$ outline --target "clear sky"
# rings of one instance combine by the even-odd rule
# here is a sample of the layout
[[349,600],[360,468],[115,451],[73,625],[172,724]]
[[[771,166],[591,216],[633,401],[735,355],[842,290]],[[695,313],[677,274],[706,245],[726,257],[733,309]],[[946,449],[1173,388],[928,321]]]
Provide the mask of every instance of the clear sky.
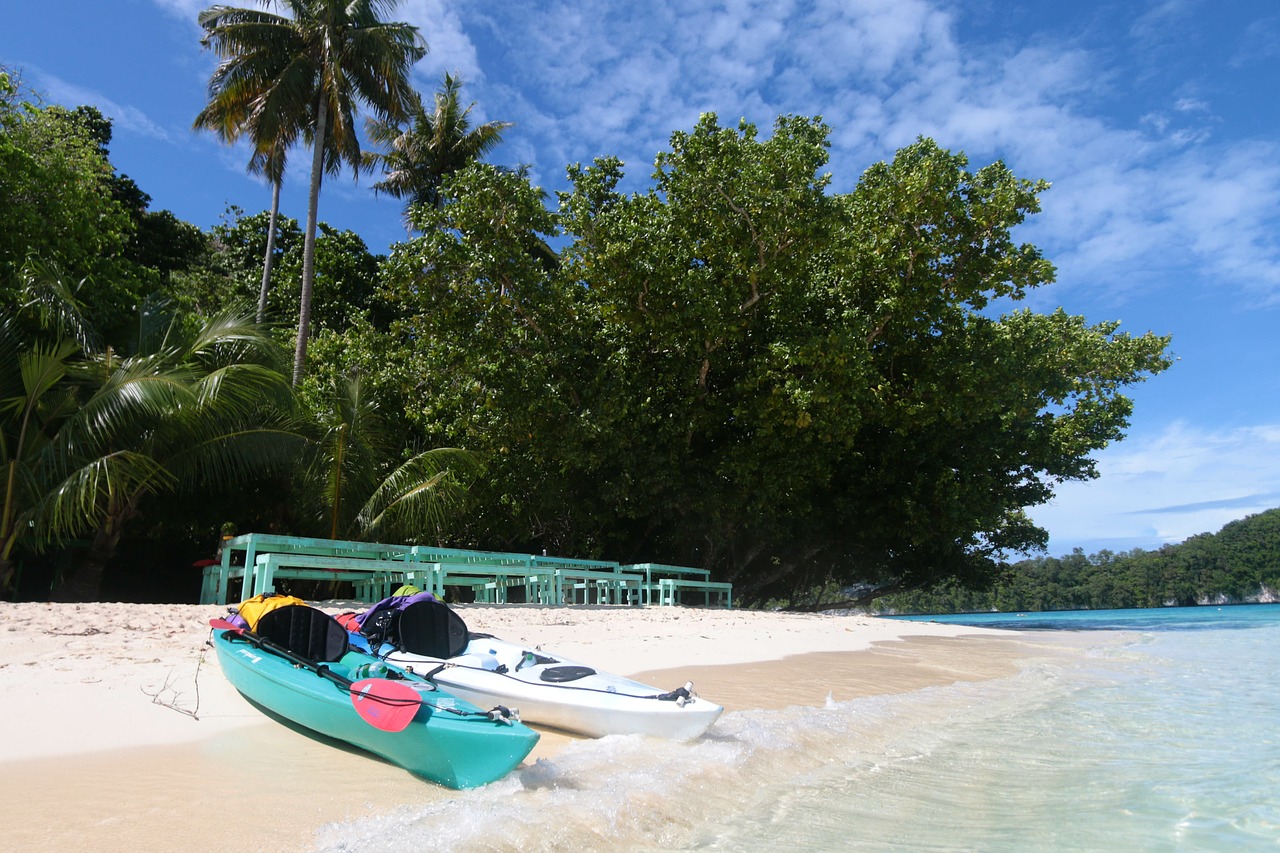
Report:
[[[535,181],[551,192],[565,187],[565,166],[612,154],[627,162],[631,190],[645,190],[653,159],[674,130],[689,130],[703,111],[717,112],[726,126],[744,117],[767,131],[778,114],[822,115],[833,130],[830,168],[837,192],[852,189],[863,169],[924,134],[968,155],[974,169],[1001,158],[1021,177],[1051,181],[1041,214],[1019,231],[1058,265],[1058,282],[1033,294],[1030,307],[1085,315],[1092,322],[1119,320],[1127,332],[1173,334],[1174,367],[1130,392],[1137,404],[1128,439],[1099,454],[1100,480],[1061,487],[1055,502],[1032,513],[1051,533],[1050,551],[1148,548],[1217,529],[1230,520],[1280,505],[1280,28],[1280,3],[1270,0],[897,0],[560,2],[556,0],[406,0],[394,16],[419,26],[432,51],[413,71],[419,90],[430,96],[445,71],[460,72],[479,119],[517,122],[491,160],[528,166]],[[268,188],[245,175],[247,153],[190,130],[216,59],[199,46],[198,0],[1,0],[0,64],[21,69],[26,84],[66,107],[92,103],[115,121],[110,158],[164,209],[206,229],[233,203],[252,213],[269,206]],[[403,237],[399,205],[346,176],[325,183],[320,219],[359,232],[376,253]],[[286,180],[283,213],[305,220],[306,158],[298,151]]]

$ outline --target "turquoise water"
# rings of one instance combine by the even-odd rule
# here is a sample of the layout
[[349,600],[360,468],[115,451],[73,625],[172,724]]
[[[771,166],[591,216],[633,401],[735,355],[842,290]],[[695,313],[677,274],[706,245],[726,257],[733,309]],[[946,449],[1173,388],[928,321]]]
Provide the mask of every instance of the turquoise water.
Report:
[[1167,631],[1222,630],[1257,628],[1280,625],[1280,604],[1263,604],[1258,605],[1182,607],[1139,609],[1062,611],[1003,613],[999,612],[891,617],[900,621],[923,621],[1017,630],[1076,630]]
[[[1033,645],[1019,675],[807,708],[727,713],[704,739],[683,745],[628,736],[576,742],[555,757],[475,792],[425,792],[421,802],[403,804],[390,816],[324,827],[316,838],[318,850],[543,850],[628,849],[950,851],[1269,851],[1280,847],[1280,694],[1273,679],[1280,663],[1280,606],[1258,606],[1054,615],[1026,634]],[[1025,629],[1045,614],[1013,615]],[[999,616],[981,613],[974,621],[989,625]]]

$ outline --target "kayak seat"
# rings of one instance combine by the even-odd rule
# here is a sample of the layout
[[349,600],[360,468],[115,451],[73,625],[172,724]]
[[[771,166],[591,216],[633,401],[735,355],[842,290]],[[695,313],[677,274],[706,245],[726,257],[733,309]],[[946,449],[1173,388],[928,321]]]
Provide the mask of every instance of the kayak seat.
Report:
[[257,624],[255,633],[267,640],[288,650],[298,656],[314,662],[337,662],[348,652],[348,633],[333,617],[319,610],[305,605],[290,605],[272,610],[262,615]]
[[553,683],[560,683],[572,681],[596,674],[595,670],[589,667],[583,666],[564,665],[544,668],[539,677],[543,681]]
[[418,601],[401,610],[396,628],[401,649],[409,653],[444,659],[460,655],[466,650],[469,639],[469,632],[463,619],[446,605],[437,601]]

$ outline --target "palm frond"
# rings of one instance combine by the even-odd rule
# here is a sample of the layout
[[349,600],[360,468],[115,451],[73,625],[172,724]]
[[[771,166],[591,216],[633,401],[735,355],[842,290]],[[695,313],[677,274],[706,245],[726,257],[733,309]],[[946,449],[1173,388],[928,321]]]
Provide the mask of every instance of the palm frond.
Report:
[[185,405],[195,406],[187,370],[166,370],[152,359],[131,359],[123,363],[106,377],[105,381],[89,395],[80,409],[62,425],[53,444],[55,458],[63,465],[76,465],[78,460],[109,453],[118,448],[143,448],[159,426]]
[[281,418],[275,423],[254,423],[244,419],[238,424],[223,423],[219,428],[208,427],[166,461],[167,467],[173,472],[178,490],[195,493],[214,483],[223,488],[291,472],[306,445],[305,435],[285,418]]
[[32,257],[24,263],[20,272],[22,308],[35,314],[39,327],[57,337],[68,337],[88,351],[99,347],[100,339],[93,325],[85,315],[76,293],[82,283],[72,286],[57,263]]
[[279,370],[255,364],[233,364],[213,370],[201,376],[193,383],[194,397],[192,410],[188,415],[193,418],[205,418],[219,416],[248,417],[256,412],[265,414],[269,411],[290,411],[294,398],[286,377]]
[[429,538],[443,526],[452,515],[464,506],[468,488],[482,469],[474,455],[466,451],[452,448],[439,448],[417,454],[392,471],[372,494],[357,516],[357,523],[363,535],[373,539],[383,538],[411,541]]
[[123,450],[92,459],[67,473],[29,513],[34,530],[33,540],[37,546],[55,542],[62,542],[95,528],[108,516],[143,492],[164,488],[173,483],[173,477],[164,466],[146,454]]

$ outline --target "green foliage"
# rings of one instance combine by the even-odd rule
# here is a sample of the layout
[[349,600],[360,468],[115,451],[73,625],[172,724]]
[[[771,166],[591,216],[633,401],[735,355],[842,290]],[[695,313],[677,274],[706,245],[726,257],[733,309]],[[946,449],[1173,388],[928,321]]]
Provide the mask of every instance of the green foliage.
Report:
[[[394,381],[411,391],[405,398],[409,414],[430,444],[467,448],[483,458],[490,474],[479,486],[469,530],[458,534],[508,542],[539,522],[523,515],[525,506],[536,513],[557,507],[558,479],[547,474],[563,466],[566,443],[552,438],[560,430],[572,427],[572,389],[564,389],[551,367],[563,359],[578,357],[574,340],[559,335],[575,307],[562,282],[548,281],[545,267],[529,247],[556,233],[553,217],[542,207],[541,194],[519,175],[486,166],[473,166],[458,173],[449,184],[448,197],[463,200],[425,211],[424,235],[395,248],[385,267],[386,294],[402,317],[391,327],[403,355],[375,368],[375,375],[384,375],[389,367],[401,376]],[[512,506],[519,506],[520,522],[511,526]],[[556,339],[543,330],[556,328]]]
[[4,227],[0,229],[0,302],[16,305],[22,285],[18,273],[32,256],[58,265],[70,279],[82,282],[78,293],[105,329],[123,320],[146,287],[147,273],[126,259],[125,254],[135,228],[128,210],[113,195],[115,177],[101,138],[101,127],[92,126],[85,116],[59,107],[42,107],[34,103],[32,93],[23,93],[10,75],[0,69],[0,209],[5,211]]
[[[260,288],[269,217],[266,212],[249,215],[237,207],[230,207],[222,222],[211,229],[209,250],[201,263],[173,276],[164,292],[182,306],[194,312],[216,311],[256,301]],[[321,221],[315,251],[316,289],[313,310],[314,324],[321,330],[345,331],[362,312],[387,323],[388,308],[377,296],[381,256],[372,254],[361,237],[351,230],[339,231]],[[279,217],[274,248],[275,287],[270,291],[264,321],[278,328],[286,328],[299,311],[299,282],[303,260],[303,235],[295,219]]]
[[[320,222],[315,247],[315,278],[317,285],[312,310],[313,322],[320,329],[342,331],[350,326],[352,317],[364,311],[384,322],[387,314],[376,298],[381,257],[371,253],[363,239],[351,230],[340,231]],[[299,279],[303,259],[299,250],[285,254],[280,266],[281,280],[295,282]],[[280,317],[297,314],[298,290],[292,287],[287,289],[285,296],[278,300]]]
[[396,428],[396,421],[383,418],[383,401],[357,368],[322,381],[310,376],[303,388],[304,407],[315,433],[308,455],[309,464],[299,477],[297,491],[316,514],[315,532],[331,539],[398,541],[436,541],[451,515],[462,505],[478,467],[472,454],[449,448],[415,451],[403,445],[404,433]]
[[1200,534],[1175,545],[1167,545],[1153,551],[1137,549],[1119,555],[1105,550],[1087,557],[1080,548],[1061,558],[1045,557],[1019,562],[1003,573],[995,584],[983,589],[964,588],[949,580],[932,588],[882,597],[876,604],[881,611],[903,613],[931,613],[1141,608],[1180,605],[1235,603],[1274,599],[1280,592],[1280,509],[1274,509],[1227,524],[1217,534]]
[[[1122,436],[1132,406],[1121,390],[1168,367],[1167,337],[1124,335],[1113,322],[1093,325],[1064,313],[992,312],[992,300],[1014,301],[1052,279],[1053,269],[1034,247],[1013,241],[1012,230],[1038,209],[1045,183],[1020,180],[999,162],[971,173],[964,158],[923,139],[867,171],[853,194],[832,195],[825,174],[827,129],[820,121],[784,116],[766,140],[748,123],[728,130],[708,115],[657,158],[651,191],[628,196],[618,192],[622,165],[610,157],[569,169],[573,185],[552,217],[523,177],[473,166],[449,183],[444,209],[424,212],[425,235],[398,247],[387,265],[385,285],[405,317],[395,329],[421,392],[413,416],[429,435],[479,452],[489,468],[469,535],[476,540],[707,566],[757,601],[830,582],[910,589],[952,576],[976,585],[990,580],[1007,553],[1042,546],[1045,536],[1022,511],[1051,497],[1054,483],[1094,476],[1090,454]],[[564,230],[568,242],[557,264],[542,265],[531,248]]]
[[192,268],[205,256],[205,236],[197,227],[178,220],[170,211],[149,211],[150,197],[125,175],[116,174],[109,160],[112,123],[94,107],[38,106],[32,93],[24,94],[9,75],[0,68],[0,208],[6,212],[5,228],[0,229],[0,300],[14,305],[24,287],[29,263],[58,269],[58,276],[76,282],[75,293],[108,341],[128,335],[139,304],[174,273]]

